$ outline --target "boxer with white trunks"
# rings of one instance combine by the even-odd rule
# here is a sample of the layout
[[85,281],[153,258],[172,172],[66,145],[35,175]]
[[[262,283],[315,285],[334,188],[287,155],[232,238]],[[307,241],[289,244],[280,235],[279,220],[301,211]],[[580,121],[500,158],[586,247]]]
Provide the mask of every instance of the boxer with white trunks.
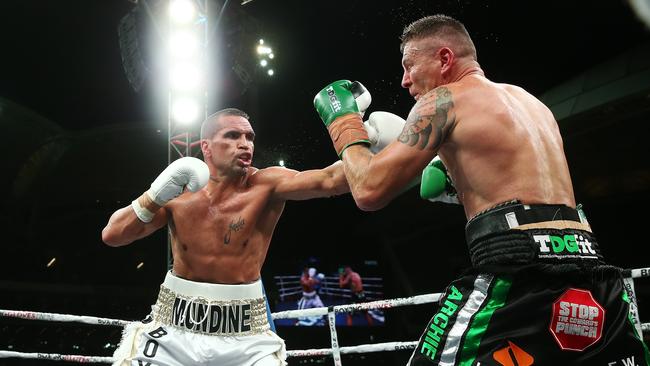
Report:
[[[285,346],[283,341],[269,329],[260,277],[261,270],[275,228],[287,201],[334,196],[350,192],[339,161],[321,170],[297,171],[278,166],[259,169],[252,167],[255,135],[247,114],[230,107],[208,117],[201,127],[201,148],[205,162],[191,157],[181,158],[171,163],[151,184],[151,188],[128,206],[115,211],[102,232],[102,241],[111,246],[124,246],[169,225],[173,258],[173,269],[166,277],[149,320],[129,327],[115,353],[117,365],[159,364],[178,365],[200,364],[226,366],[285,365]],[[359,93],[360,106],[369,103],[369,97]]]
[[[305,267],[300,279],[300,283],[302,290],[302,296],[297,305],[297,309],[305,309],[323,307],[325,307],[316,289],[320,286],[320,281],[317,277],[317,270],[313,267]],[[297,320],[296,325],[302,326],[325,325],[325,318],[322,316],[314,316],[312,317],[302,317]]]

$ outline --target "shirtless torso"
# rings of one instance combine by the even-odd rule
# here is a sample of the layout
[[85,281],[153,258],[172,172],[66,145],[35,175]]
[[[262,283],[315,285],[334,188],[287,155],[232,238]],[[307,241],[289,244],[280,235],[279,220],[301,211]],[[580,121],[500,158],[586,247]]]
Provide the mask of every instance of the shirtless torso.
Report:
[[[551,111],[538,100],[521,88],[511,85],[494,83],[486,78],[477,62],[468,58],[458,58],[445,72],[441,72],[430,60],[435,40],[424,38],[409,41],[405,46],[403,59],[404,75],[402,84],[416,100],[398,140],[374,156],[362,146],[352,146],[345,151],[344,160],[347,178],[357,205],[364,210],[375,210],[386,206],[438,154],[446,166],[458,192],[468,219],[484,210],[504,202],[517,199],[524,203],[564,204],[571,207],[576,207],[571,180],[558,127]],[[449,53],[438,57],[453,57],[453,53],[445,48]],[[399,174],[395,174],[395,167],[399,167]]]
[[258,171],[249,176],[243,186],[220,191],[209,182],[207,188],[195,193],[184,194],[167,206],[168,221],[171,229],[174,270],[179,276],[203,282],[224,283],[246,283],[258,279],[276,225],[284,209],[285,201],[274,199],[271,184],[262,184],[256,175],[264,175],[265,171]]
[[345,287],[350,289],[352,293],[358,293],[363,291],[363,285],[362,280],[359,274],[355,272],[350,269],[346,269],[345,274],[341,275],[339,281],[340,287]]
[[173,269],[178,276],[194,281],[225,284],[249,283],[260,278],[260,272],[269,247],[274,230],[282,213],[287,200],[300,200],[338,195],[349,191],[340,161],[323,169],[300,172],[282,167],[271,167],[259,170],[251,166],[253,151],[254,132],[247,119],[237,115],[223,115],[215,118],[213,134],[202,141],[202,149],[206,163],[210,171],[210,178],[205,186],[196,192],[186,191],[162,206],[154,204],[145,193],[138,200],[150,211],[155,213],[151,222],[145,223],[138,219],[130,205],[114,213],[102,234],[105,242],[113,246],[127,245],[169,224],[172,239]]
[[572,184],[557,123],[549,109],[521,88],[510,85],[493,83],[480,75],[467,75],[458,82],[446,86],[453,96],[454,106],[449,112],[455,116],[455,127],[447,140],[442,144],[438,153],[447,167],[459,193],[459,198],[463,204],[468,218],[499,203],[519,198],[524,203],[544,203],[563,204],[575,208]]

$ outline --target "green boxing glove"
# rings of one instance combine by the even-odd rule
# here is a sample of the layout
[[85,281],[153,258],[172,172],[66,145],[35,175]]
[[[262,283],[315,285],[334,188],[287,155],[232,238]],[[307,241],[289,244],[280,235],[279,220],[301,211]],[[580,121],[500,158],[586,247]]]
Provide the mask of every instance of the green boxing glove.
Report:
[[351,145],[363,143],[369,145],[370,141],[362,120],[362,113],[368,105],[364,105],[361,110],[358,101],[362,99],[360,96],[370,96],[366,88],[359,82],[352,82],[348,80],[340,80],[332,83],[321,90],[314,98],[314,107],[327,128],[338,156],[341,157],[345,149]]
[[427,167],[423,170],[420,187],[420,194],[421,198],[434,202],[442,202],[454,204],[460,204],[458,199],[456,190],[449,176],[448,176],[446,168],[440,159],[436,156]]

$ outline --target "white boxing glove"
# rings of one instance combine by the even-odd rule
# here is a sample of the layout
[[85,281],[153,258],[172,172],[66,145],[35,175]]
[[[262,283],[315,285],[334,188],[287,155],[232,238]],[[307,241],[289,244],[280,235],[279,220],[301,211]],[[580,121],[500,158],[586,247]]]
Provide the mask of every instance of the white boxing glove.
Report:
[[147,192],[152,201],[161,206],[182,193],[185,185],[189,191],[194,192],[198,191],[206,185],[210,177],[209,169],[206,163],[198,158],[190,157],[183,157],[172,162],[153,182],[150,188]]
[[364,122],[364,126],[368,134],[370,142],[370,150],[376,154],[392,142],[396,140],[401,133],[405,124],[405,120],[393,113],[380,111],[375,111],[370,114],[368,120]]
[[[153,182],[149,190],[145,193],[151,201],[159,206],[163,206],[169,201],[179,196],[183,191],[186,186],[190,192],[195,192],[201,189],[207,184],[210,175],[208,165],[203,161],[193,157],[184,157],[174,161],[165,168]],[[146,223],[153,219],[154,213],[141,205],[138,199],[132,201],[132,206],[136,214],[140,220]]]
[[371,94],[363,84],[358,81],[353,82],[351,87],[351,91],[355,99],[356,104],[362,119],[364,116],[366,111],[371,103]]

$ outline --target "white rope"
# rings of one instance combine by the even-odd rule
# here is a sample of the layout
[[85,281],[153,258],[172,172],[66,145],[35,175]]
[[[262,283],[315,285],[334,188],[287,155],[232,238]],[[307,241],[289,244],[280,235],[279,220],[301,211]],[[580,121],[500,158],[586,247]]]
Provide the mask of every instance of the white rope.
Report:
[[111,357],[90,356],[76,355],[67,355],[44,353],[26,353],[0,350],[0,358],[15,358],[36,359],[41,360],[64,361],[83,363],[111,363],[115,360]]
[[[377,309],[385,309],[402,306],[411,305],[416,305],[438,301],[441,296],[440,293],[420,295],[407,298],[400,298],[374,301],[370,302],[354,304],[340,305],[334,306],[334,313],[344,313],[362,310]],[[328,307],[318,307],[320,308],[315,308],[296,310],[291,310],[273,313],[271,317],[275,320],[280,319],[288,319],[309,316],[322,316],[328,313]]]
[[650,275],[650,267],[645,267],[647,268],[643,268],[633,269],[631,271],[631,276],[632,278],[649,277]]
[[[419,341],[413,341],[411,342],[391,342],[371,344],[366,344],[354,346],[348,346],[339,348],[341,354],[361,353],[365,353],[387,351],[410,350],[415,349]],[[332,349],[308,349],[306,350],[291,350],[287,351],[287,357],[299,357],[322,356],[328,356],[332,355]]]
[[[66,361],[82,363],[111,363],[115,360],[111,357],[68,355],[53,354],[41,353],[26,353],[10,351],[0,351],[0,358],[17,358],[36,359],[60,361]],[[391,342],[371,344],[365,344],[354,346],[339,347],[340,354],[355,354],[388,351],[411,350],[417,346],[418,341],[410,342]],[[332,356],[333,350],[328,348],[326,349],[287,350],[287,357],[303,357],[326,356]]]
[[76,322],[96,325],[119,326],[125,326],[131,322],[128,321],[115,319],[86,316],[71,315],[67,314],[50,313],[27,311],[4,310],[0,309],[0,317],[10,317],[31,320],[53,321],[64,322]]

